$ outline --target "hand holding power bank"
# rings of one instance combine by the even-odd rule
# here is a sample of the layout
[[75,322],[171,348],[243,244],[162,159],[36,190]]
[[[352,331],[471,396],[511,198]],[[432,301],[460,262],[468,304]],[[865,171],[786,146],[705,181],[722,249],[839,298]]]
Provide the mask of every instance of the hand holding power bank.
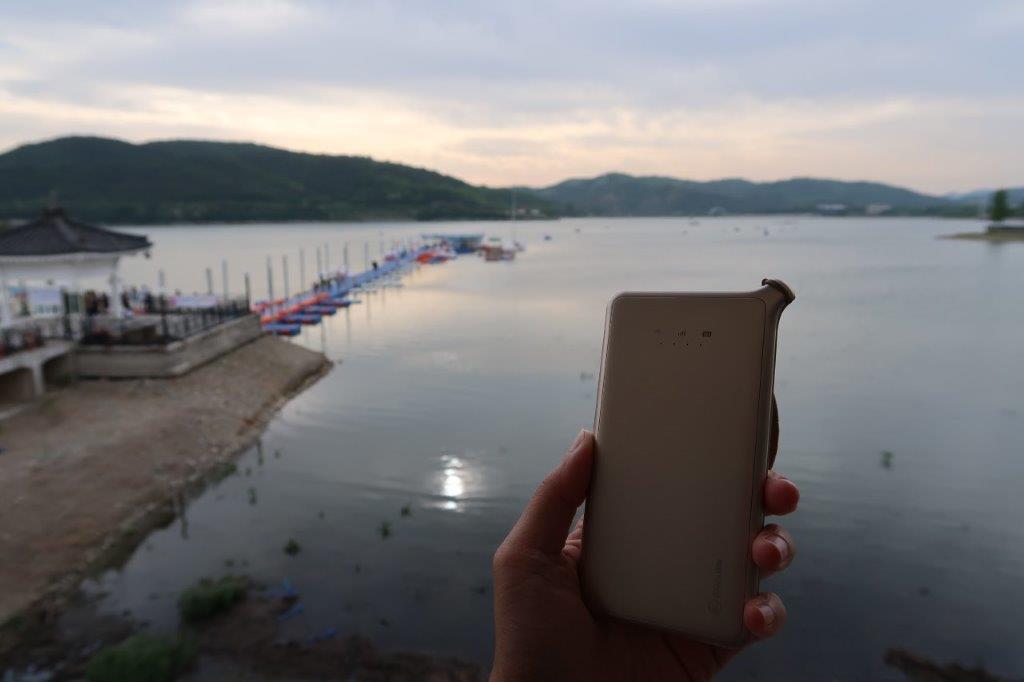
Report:
[[758,572],[751,556],[751,544],[764,522],[762,494],[773,445],[773,387],[777,328],[782,310],[795,298],[790,288],[777,280],[765,280],[763,288],[747,293],[624,293],[613,300],[608,309],[595,427],[596,450],[584,530],[582,574],[584,592],[592,609],[621,619],[687,635],[714,644],[737,647],[748,638],[743,623],[743,606],[758,592]]

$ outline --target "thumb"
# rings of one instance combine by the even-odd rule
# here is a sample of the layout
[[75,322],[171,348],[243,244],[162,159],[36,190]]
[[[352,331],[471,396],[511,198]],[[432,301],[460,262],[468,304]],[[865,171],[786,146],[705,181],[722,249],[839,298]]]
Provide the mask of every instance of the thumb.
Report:
[[585,501],[588,492],[593,461],[594,445],[593,433],[582,429],[564,459],[541,483],[509,536],[510,542],[518,549],[534,549],[549,553],[561,552],[577,509]]

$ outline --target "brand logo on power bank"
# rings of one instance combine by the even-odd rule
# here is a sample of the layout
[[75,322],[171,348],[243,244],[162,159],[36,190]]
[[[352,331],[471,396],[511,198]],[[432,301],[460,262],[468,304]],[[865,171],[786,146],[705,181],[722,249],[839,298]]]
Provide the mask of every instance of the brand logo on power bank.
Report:
[[714,565],[714,575],[713,582],[712,597],[707,606],[708,611],[713,614],[717,614],[721,612],[722,608],[721,598],[722,562],[719,558]]

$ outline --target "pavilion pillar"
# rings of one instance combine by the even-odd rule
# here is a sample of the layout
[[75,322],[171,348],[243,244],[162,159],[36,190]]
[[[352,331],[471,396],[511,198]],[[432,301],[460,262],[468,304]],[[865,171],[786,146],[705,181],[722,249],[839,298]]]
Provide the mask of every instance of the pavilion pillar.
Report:
[[10,302],[7,281],[5,276],[0,281],[0,328],[7,328],[11,326],[13,321],[10,308]]
[[123,317],[124,311],[121,299],[121,283],[118,270],[118,260],[115,260],[113,268],[110,277],[110,303],[109,314],[114,317],[118,318]]

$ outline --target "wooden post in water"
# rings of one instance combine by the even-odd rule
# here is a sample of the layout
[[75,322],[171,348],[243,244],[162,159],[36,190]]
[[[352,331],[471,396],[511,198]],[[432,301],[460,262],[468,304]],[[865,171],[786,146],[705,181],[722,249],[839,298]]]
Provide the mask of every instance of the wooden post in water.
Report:
[[244,275],[245,298],[247,311],[251,309],[251,287],[250,276],[247,271]]
[[274,299],[273,278],[272,273],[272,261],[270,256],[267,256],[266,262],[267,270],[267,279],[268,297],[268,301],[272,302]]
[[229,297],[228,272],[228,265],[226,259],[222,259],[221,267],[223,296],[225,303]]
[[283,286],[284,298],[288,299],[290,295],[289,286],[288,260],[286,254],[283,254],[282,257],[283,279]]
[[330,273],[331,271],[330,251],[328,243],[324,243],[324,258],[325,272]]
[[306,277],[305,264],[304,249],[300,247],[299,252],[299,259],[300,281],[300,290],[305,290],[305,288],[308,284]]

